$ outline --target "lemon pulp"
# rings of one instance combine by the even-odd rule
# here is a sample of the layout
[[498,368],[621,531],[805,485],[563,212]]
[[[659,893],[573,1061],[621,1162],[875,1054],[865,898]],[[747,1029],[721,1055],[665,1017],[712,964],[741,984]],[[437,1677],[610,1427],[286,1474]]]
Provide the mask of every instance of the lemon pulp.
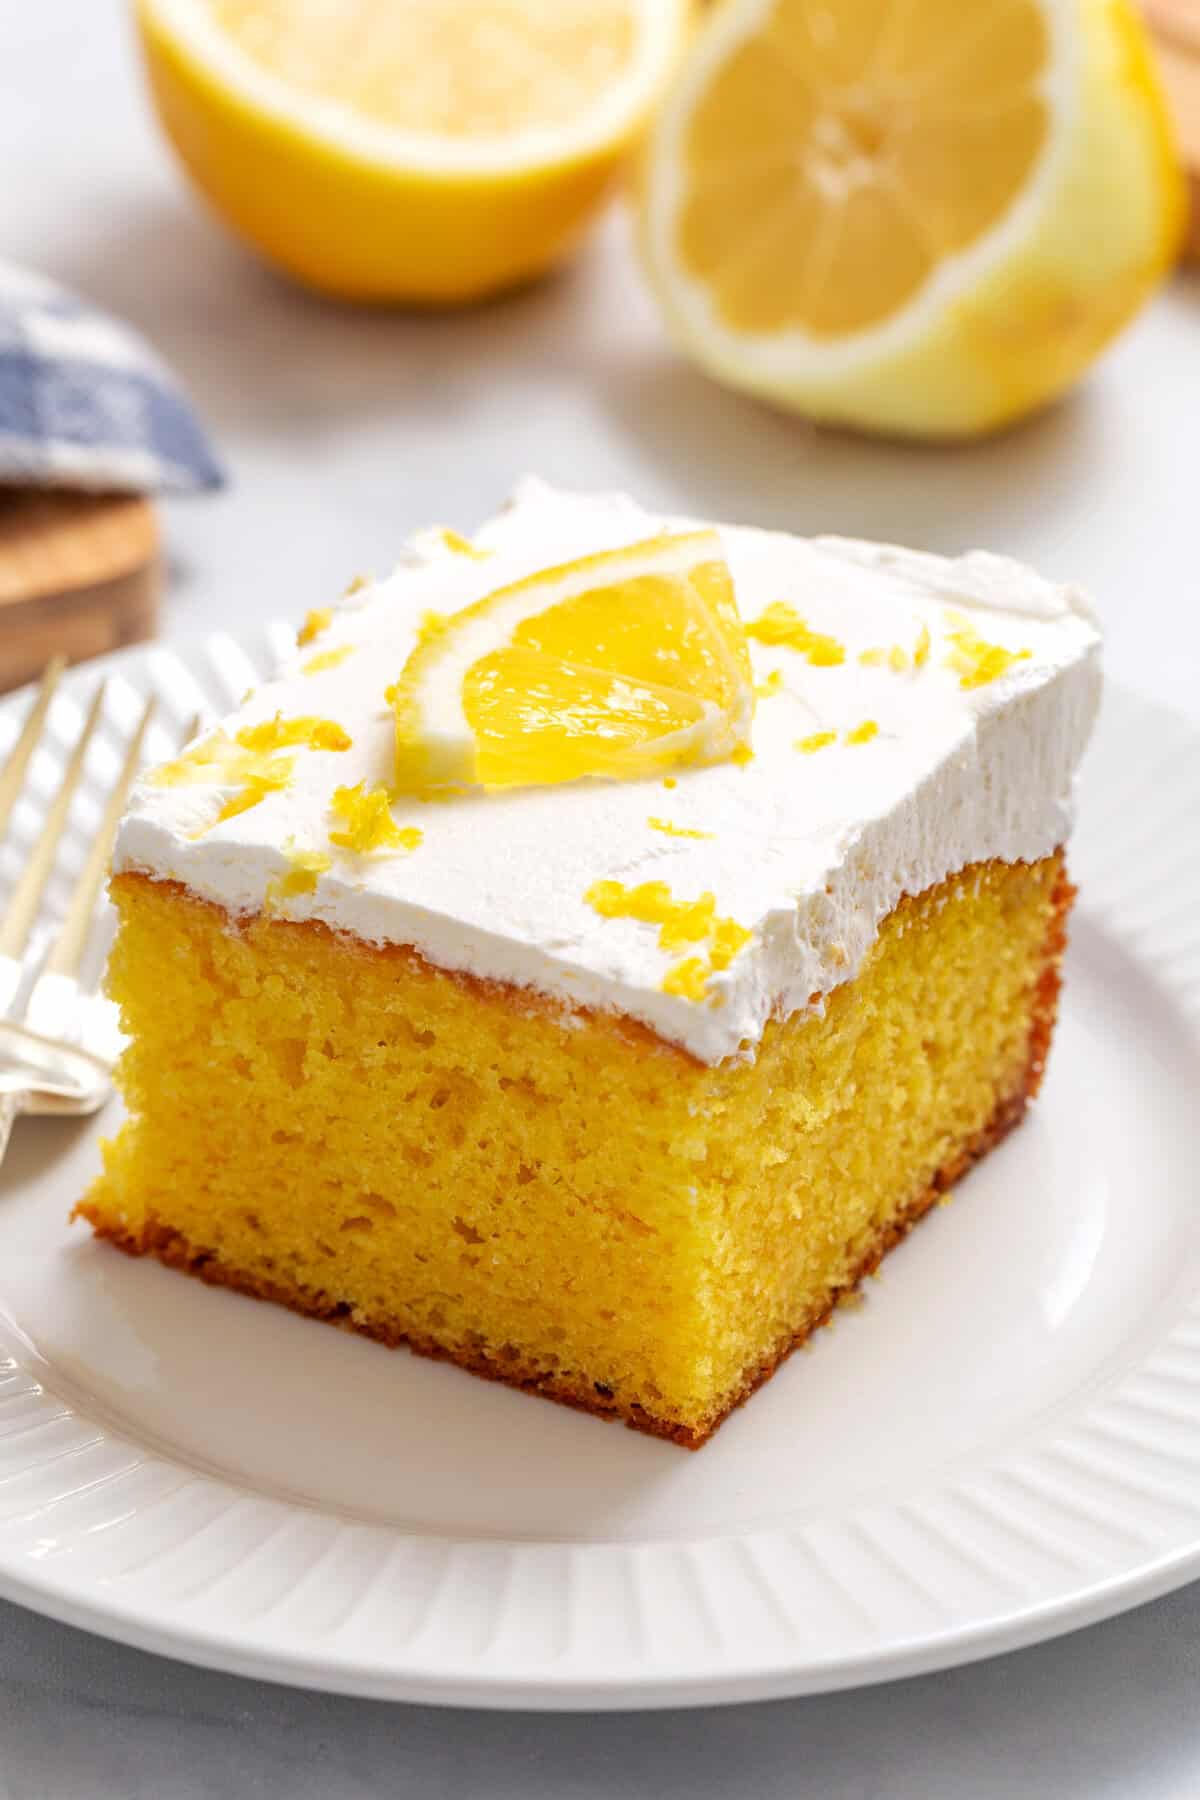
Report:
[[725,0],[711,10],[668,87],[647,141],[639,189],[639,234],[646,267],[673,335],[712,374],[791,410],[872,430],[932,439],[975,436],[1029,413],[1064,391],[1133,315],[1172,264],[1184,220],[1182,179],[1144,31],[1128,0],[738,0]]
[[685,150],[688,198],[678,224],[678,251],[685,268],[709,285],[721,317],[734,329],[755,332],[800,328],[817,337],[834,337],[873,326],[911,300],[946,255],[963,250],[996,224],[1022,190],[1049,135],[1047,107],[1038,87],[1046,68],[1048,41],[1041,10],[1029,0],[963,7],[959,0],[840,0],[836,8],[810,0],[779,0],[762,30],[734,53],[712,82],[690,121]]
[[307,6],[299,30],[295,0],[204,0],[212,19],[225,35],[263,69],[312,99],[344,104],[358,116],[406,130],[450,137],[498,136],[573,120],[627,73],[634,53],[634,24],[628,0],[588,0],[586,7],[563,6],[560,0],[427,0],[397,7],[394,0],[340,0],[336,6]]
[[526,280],[567,254],[604,198],[670,69],[687,23],[687,0],[400,0],[136,0],[135,10],[153,98],[167,134],[198,187],[227,224],[270,261],[320,290],[363,301],[465,302]]

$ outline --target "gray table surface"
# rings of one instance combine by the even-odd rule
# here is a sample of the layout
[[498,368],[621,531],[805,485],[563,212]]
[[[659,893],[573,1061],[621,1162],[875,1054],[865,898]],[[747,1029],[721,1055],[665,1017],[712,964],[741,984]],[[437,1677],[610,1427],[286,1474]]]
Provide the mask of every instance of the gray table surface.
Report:
[[[290,289],[245,257],[200,211],[158,140],[141,92],[126,7],[113,0],[12,0],[0,10],[0,252],[54,274],[142,326],[186,377],[228,460],[234,483],[225,495],[167,509],[172,582],[164,631],[176,640],[324,602],[357,570],[387,567],[404,532],[433,519],[470,529],[525,468],[580,486],[628,486],[652,503],[759,523],[878,536],[951,551],[976,543],[1013,552],[1094,590],[1108,631],[1111,667],[1125,680],[1200,717],[1200,282],[1181,277],[1066,406],[999,440],[973,449],[924,451],[816,433],[720,390],[670,355],[629,255],[623,218],[611,217],[570,272],[528,293],[457,318],[357,314]],[[1012,1795],[1092,1800],[1176,1800],[1200,1794],[1200,1584],[1103,1626],[973,1667],[853,1694],[729,1710],[597,1718],[443,1712],[298,1693],[147,1657],[0,1604],[0,1800],[233,1800],[390,1795],[611,1800],[618,1796],[822,1795],[827,1800],[993,1800]]]

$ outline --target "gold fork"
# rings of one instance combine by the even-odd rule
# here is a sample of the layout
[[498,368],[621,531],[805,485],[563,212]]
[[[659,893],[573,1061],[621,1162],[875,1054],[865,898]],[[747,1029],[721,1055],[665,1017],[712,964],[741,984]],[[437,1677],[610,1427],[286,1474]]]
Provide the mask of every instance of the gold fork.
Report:
[[[94,733],[102,715],[106,683],[99,682],[35,844],[0,922],[0,1157],[19,1113],[90,1114],[107,1099],[119,1043],[111,1006],[81,975],[117,826],[140,762],[143,740],[155,707],[153,696],[145,704],[73,890],[65,917],[41,965],[33,972],[26,963],[41,904]],[[0,839],[4,835],[42,731],[64,664],[58,657],[47,668],[21,732],[0,773]]]

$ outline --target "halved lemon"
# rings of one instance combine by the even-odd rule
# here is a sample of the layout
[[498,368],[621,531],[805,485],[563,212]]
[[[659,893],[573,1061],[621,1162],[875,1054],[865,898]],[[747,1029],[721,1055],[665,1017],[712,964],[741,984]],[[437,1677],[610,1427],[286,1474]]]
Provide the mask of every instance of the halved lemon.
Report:
[[316,288],[358,300],[464,301],[509,286],[547,267],[568,250],[596,208],[676,56],[687,17],[687,0],[358,0],[322,4],[291,0],[137,0],[137,15],[152,91],[167,133],[199,188],[228,223],[270,260]]
[[717,533],[702,531],[658,538],[552,568],[494,592],[461,612],[427,626],[392,692],[396,724],[396,785],[399,791],[425,793],[441,788],[558,784],[586,777],[630,779],[678,766],[727,759],[749,740],[755,697],[746,640]]
[[1123,0],[722,0],[675,75],[647,145],[641,193],[641,237],[650,276],[679,341],[717,376],[814,417],[915,436],[960,436],[1002,425],[1062,392],[1139,307],[1174,257],[1183,221],[1183,193],[1164,108],[1140,24]]

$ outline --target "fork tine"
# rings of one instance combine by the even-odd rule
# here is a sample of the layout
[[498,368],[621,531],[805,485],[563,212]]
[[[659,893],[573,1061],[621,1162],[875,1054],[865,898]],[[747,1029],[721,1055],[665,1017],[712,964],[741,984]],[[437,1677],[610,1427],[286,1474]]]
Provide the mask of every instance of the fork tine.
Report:
[[99,719],[105,691],[105,682],[97,686],[85,724],[44,822],[42,832],[16,887],[0,928],[0,955],[16,958],[22,954],[35,919],[42,894],[49,876],[90,740]]
[[67,914],[45,964],[44,972],[72,976],[76,974],[88,940],[98,893],[108,867],[113,839],[130,789],[139,768],[144,737],[155,708],[155,699],[152,694],[147,700],[134,734],[130,741],[120,773],[107,801],[104,814],[75,887]]
[[39,691],[27,716],[23,728],[0,773],[0,838],[5,832],[14,806],[21,789],[26,769],[41,733],[47,711],[65,665],[65,657],[57,654],[47,665],[43,673]]

